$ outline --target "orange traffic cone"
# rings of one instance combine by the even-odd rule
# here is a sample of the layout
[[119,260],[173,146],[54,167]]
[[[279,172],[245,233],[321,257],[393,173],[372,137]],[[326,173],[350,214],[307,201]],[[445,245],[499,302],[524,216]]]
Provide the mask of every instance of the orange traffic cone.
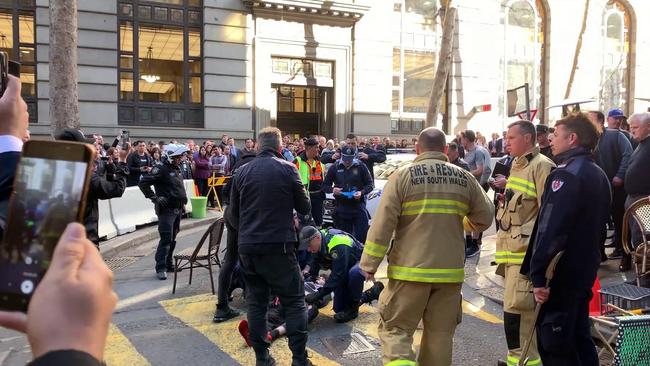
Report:
[[601,315],[601,297],[599,292],[601,288],[600,282],[597,276],[592,289],[592,298],[589,304],[589,312],[590,316],[597,316]]

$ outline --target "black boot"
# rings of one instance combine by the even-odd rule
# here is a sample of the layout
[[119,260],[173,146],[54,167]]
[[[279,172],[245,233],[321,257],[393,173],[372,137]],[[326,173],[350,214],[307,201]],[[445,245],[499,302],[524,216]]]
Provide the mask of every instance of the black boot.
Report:
[[240,315],[241,314],[237,311],[232,309],[227,305],[222,306],[218,305],[213,319],[213,323],[218,323],[223,322],[236,317]]
[[275,360],[271,355],[267,353],[267,357],[265,358],[256,358],[256,366],[274,366],[276,365],[276,361]]
[[344,323],[348,322],[357,318],[359,314],[358,310],[361,303],[357,303],[357,304],[352,305],[347,309],[334,315],[334,318],[337,323]]
[[373,301],[378,300],[379,298],[380,293],[382,292],[384,288],[384,284],[380,281],[376,281],[371,288],[363,292],[362,295],[360,302],[363,304],[369,304]]
[[466,237],[466,243],[465,256],[466,258],[470,258],[475,256],[479,254],[480,250],[477,240],[470,237],[468,240]]
[[632,265],[631,260],[631,255],[625,254],[621,259],[619,267],[619,271],[622,272],[626,272],[630,270]]

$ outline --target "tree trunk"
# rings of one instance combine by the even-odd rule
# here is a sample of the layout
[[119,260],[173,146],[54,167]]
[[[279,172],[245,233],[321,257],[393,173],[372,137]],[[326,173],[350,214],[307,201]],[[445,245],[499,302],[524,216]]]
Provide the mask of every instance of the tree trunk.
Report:
[[77,59],[77,0],[49,0],[49,11],[50,18],[49,41],[49,83],[50,105],[49,114],[52,127],[55,131],[66,127],[79,128],[79,121]]
[[565,93],[564,99],[568,99],[570,97],[572,86],[574,82],[575,76],[577,69],[580,54],[584,35],[586,29],[588,16],[588,12],[590,0],[585,0],[585,5],[583,17],[582,21],[582,25],[577,42],[574,55],[572,67],[569,79]]
[[441,98],[444,92],[452,60],[452,52],[455,29],[456,17],[457,12],[456,8],[450,7],[446,11],[443,27],[442,39],[437,69],[432,88],[429,107],[427,113],[425,127],[431,127],[436,125],[439,111]]

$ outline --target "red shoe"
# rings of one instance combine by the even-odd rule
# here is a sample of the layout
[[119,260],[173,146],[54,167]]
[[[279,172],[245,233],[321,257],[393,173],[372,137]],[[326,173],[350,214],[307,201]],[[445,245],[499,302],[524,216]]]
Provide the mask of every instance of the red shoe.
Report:
[[248,347],[252,347],[252,345],[249,339],[249,326],[247,320],[241,320],[238,327],[239,332],[244,339],[244,340]]

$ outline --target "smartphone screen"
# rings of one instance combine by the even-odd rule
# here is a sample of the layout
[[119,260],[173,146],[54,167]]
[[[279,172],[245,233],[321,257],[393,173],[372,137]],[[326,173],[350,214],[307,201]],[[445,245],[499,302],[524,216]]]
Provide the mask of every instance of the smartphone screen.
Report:
[[7,229],[0,248],[0,308],[11,310],[26,310],[30,297],[49,266],[55,246],[69,222],[80,221],[83,214],[89,172],[91,151],[89,146],[84,144],[40,141],[30,141],[24,145],[23,154],[19,163],[14,182],[14,188],[10,202]]

